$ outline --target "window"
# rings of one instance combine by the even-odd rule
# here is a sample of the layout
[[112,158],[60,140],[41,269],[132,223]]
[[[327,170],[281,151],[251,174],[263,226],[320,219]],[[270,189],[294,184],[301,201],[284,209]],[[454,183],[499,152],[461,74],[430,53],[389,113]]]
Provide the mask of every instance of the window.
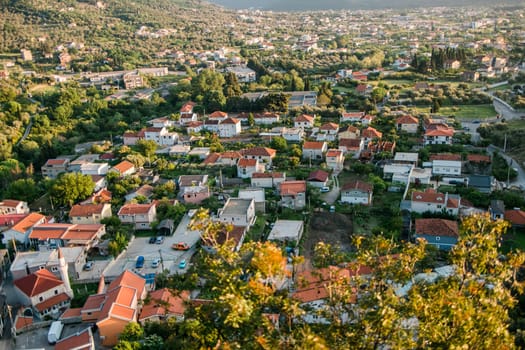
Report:
[[43,301],[43,297],[41,295],[39,298],[40,303],[41,302]]
[[440,237],[438,236],[435,237],[436,241],[440,241]]
[[51,270],[53,271],[51,272],[57,272],[58,271],[58,267],[54,266],[53,266]]
[[55,290],[54,293],[56,295],[58,295],[58,290]]

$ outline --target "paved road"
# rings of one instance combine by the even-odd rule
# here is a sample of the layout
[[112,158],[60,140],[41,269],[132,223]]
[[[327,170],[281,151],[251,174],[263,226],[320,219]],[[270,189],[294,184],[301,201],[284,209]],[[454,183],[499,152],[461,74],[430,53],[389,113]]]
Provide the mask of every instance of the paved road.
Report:
[[331,191],[326,193],[321,194],[321,199],[325,202],[329,204],[333,204],[334,203],[338,200],[340,192],[339,181],[337,177],[338,176],[334,174],[333,176],[332,174],[332,183],[333,185]]
[[491,155],[494,151],[498,151],[501,156],[506,160],[508,164],[518,172],[518,176],[514,180],[510,182],[510,186],[518,186],[525,190],[525,172],[522,165],[508,155],[504,153],[502,149],[493,145],[489,145],[487,148],[487,153],[488,151]]

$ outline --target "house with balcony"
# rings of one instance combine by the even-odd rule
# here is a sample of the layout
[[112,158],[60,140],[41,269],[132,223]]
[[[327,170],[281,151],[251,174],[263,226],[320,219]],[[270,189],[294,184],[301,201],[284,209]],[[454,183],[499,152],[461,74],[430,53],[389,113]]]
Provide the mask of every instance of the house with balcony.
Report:
[[424,137],[423,141],[424,145],[442,144],[446,144],[451,145],[453,142],[454,129],[450,127],[445,124],[430,124],[426,129],[424,133]]
[[99,224],[78,224],[56,223],[45,223],[34,227],[32,231],[29,235],[29,240],[32,247],[41,251],[44,250],[55,249],[59,247],[81,247],[86,251],[95,246],[106,232],[105,225]]
[[344,154],[355,154],[359,155],[364,149],[364,139],[360,138],[352,139],[349,139],[343,138],[339,140],[339,144],[338,148],[343,151]]
[[179,137],[178,133],[174,132],[169,132],[166,127],[159,128],[155,127],[149,127],[144,130],[145,140],[155,142],[159,146],[172,146],[178,143]]
[[155,221],[156,217],[156,204],[154,201],[153,203],[143,204],[130,203],[122,206],[118,212],[118,216],[123,224],[132,224],[136,230],[147,230],[151,229],[151,224]]
[[69,159],[48,159],[45,164],[41,168],[42,176],[52,179],[56,179],[59,174],[67,172],[70,161]]
[[352,181],[348,183],[343,185],[341,189],[341,202],[346,203],[353,204],[370,205],[372,204],[373,190],[373,186],[370,184],[362,181],[356,180],[358,181]]
[[306,205],[306,181],[283,181],[280,186],[281,206],[297,210],[303,209]]
[[338,135],[339,125],[335,123],[326,123],[320,126],[318,132],[316,136],[316,140],[319,141],[334,141],[337,139]]
[[302,114],[294,118],[294,127],[297,128],[306,129],[310,129],[314,127],[315,117],[310,115]]
[[276,157],[277,152],[275,149],[264,147],[254,147],[252,148],[243,150],[242,153],[244,158],[249,159],[258,159],[260,162],[271,165],[272,163],[272,159]]
[[28,208],[28,203],[24,201],[8,199],[5,199],[0,201],[0,215],[13,214],[29,214],[30,210],[29,206]]
[[258,159],[250,159],[242,158],[244,159],[240,159],[237,165],[237,176],[241,178],[251,178],[254,173],[257,173],[264,172],[265,168],[264,164],[260,163]]
[[339,171],[343,169],[344,161],[344,153],[342,150],[338,149],[329,149],[326,153],[326,166],[330,169],[334,170],[335,171]]
[[460,206],[461,199],[460,196],[447,193],[441,193],[432,188],[428,188],[424,191],[414,191],[411,195],[411,212],[422,213],[426,212],[437,213],[444,212],[451,215],[458,215]]

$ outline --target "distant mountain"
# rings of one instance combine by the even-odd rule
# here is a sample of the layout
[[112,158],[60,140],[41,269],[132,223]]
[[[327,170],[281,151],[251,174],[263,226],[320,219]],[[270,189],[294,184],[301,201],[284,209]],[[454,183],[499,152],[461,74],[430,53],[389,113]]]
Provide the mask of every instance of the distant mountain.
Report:
[[322,1],[316,0],[217,0],[207,0],[212,3],[231,8],[241,9],[242,8],[258,8],[266,10],[283,11],[288,11],[342,9],[358,10],[359,9],[380,9],[395,8],[399,9],[410,8],[433,7],[442,7],[440,6],[452,7],[493,5],[502,5],[506,4],[511,5],[524,5],[523,0],[506,0],[502,1],[486,0],[393,0],[389,1],[379,0],[326,0]]

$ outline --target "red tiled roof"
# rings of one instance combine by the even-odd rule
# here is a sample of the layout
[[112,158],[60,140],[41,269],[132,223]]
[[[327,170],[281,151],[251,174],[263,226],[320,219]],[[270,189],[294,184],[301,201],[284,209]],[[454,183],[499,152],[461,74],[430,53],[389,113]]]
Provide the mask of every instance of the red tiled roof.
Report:
[[19,330],[27,326],[29,326],[33,324],[33,318],[31,315],[30,317],[26,316],[18,315],[16,318],[15,330]]
[[215,164],[220,158],[221,157],[219,153],[210,153],[203,162],[203,164]]
[[323,149],[326,145],[326,143],[322,141],[305,141],[303,145],[303,149],[315,149],[319,150]]
[[66,159],[48,159],[45,164],[46,166],[57,165],[64,165],[70,160]]
[[294,122],[306,122],[313,123],[315,119],[314,117],[309,115],[303,114],[294,119]]
[[58,341],[55,346],[55,350],[89,350],[93,348],[94,342],[90,327],[87,327],[86,329],[80,332],[75,333],[69,336]]
[[225,112],[220,111],[216,111],[212,113],[207,117],[212,118],[227,118],[228,116],[229,115]]
[[418,202],[433,203],[440,203],[445,204],[445,194],[437,192],[433,189],[429,188],[424,191],[425,192],[415,191],[413,192],[411,197],[412,201]]
[[41,312],[47,309],[64,301],[69,300],[69,296],[65,293],[60,293],[60,294],[52,296],[52,297],[34,306],[39,312]]
[[350,139],[344,138],[339,140],[339,146],[341,146],[345,147],[349,149],[356,149],[360,148],[361,144],[361,139]]
[[12,226],[14,225],[28,215],[26,214],[3,214],[5,215],[0,215],[0,226]]
[[257,164],[257,159],[247,159],[244,158],[240,159],[237,165],[239,167],[255,167]]
[[469,154],[468,156],[467,154],[467,159],[469,162],[480,163],[484,162],[485,163],[490,163],[491,161],[491,159],[489,155],[473,154]]
[[58,278],[53,274],[49,271],[45,269],[41,269],[29,275],[14,281],[15,286],[19,289],[25,294],[29,297],[33,297],[58,286],[62,285],[63,281]]
[[510,222],[512,223],[510,224],[521,226],[525,226],[525,211],[524,211],[516,209],[514,210],[507,210],[504,215],[506,220]]
[[329,174],[328,172],[321,170],[315,170],[308,175],[307,181],[315,181],[324,182],[328,180]]
[[24,233],[26,232],[32,227],[42,222],[45,222],[45,216],[37,213],[29,213],[22,219],[12,227],[12,229],[18,232]]
[[371,127],[367,127],[366,129],[362,130],[361,134],[363,137],[372,139],[375,138],[380,138],[382,137],[382,133],[376,130],[375,128]]
[[145,214],[149,212],[154,205],[153,203],[148,204],[144,204],[128,203],[130,204],[126,204],[119,209],[118,215],[128,215],[141,214]]
[[440,124],[431,124],[427,129],[425,132],[425,136],[448,136],[450,137],[454,135],[454,129],[447,126],[448,125]]
[[58,239],[62,237],[72,225],[63,223],[51,223],[49,224],[42,224],[34,227],[29,236],[30,239],[46,240],[49,239]]
[[416,118],[412,116],[408,115],[404,115],[396,119],[396,124],[419,124],[419,120]]
[[430,156],[430,159],[431,161],[436,160],[455,161],[461,161],[461,155],[459,154],[453,154],[441,153],[439,154],[434,154]]
[[356,181],[352,181],[342,186],[341,190],[343,191],[350,190],[358,190],[362,192],[372,192],[374,187],[370,184],[358,180]]
[[197,105],[193,102],[189,101],[190,102],[187,102],[181,107],[180,112],[184,113],[188,113],[192,111],[194,106]]
[[149,296],[149,302],[143,306],[139,318],[140,321],[156,316],[161,317],[168,315],[184,315],[186,308],[185,304],[189,299],[190,295],[190,291],[182,291],[178,296],[176,291],[172,291],[167,288],[162,289],[151,292]]
[[282,173],[275,172],[267,173],[256,172],[252,174],[252,178],[284,178],[284,174]]
[[121,175],[122,174],[134,168],[134,164],[126,160],[124,160],[113,167],[113,169],[118,171]]
[[364,112],[344,112],[343,114],[342,112],[342,117],[345,118],[351,118],[358,119],[362,118],[365,114]]
[[239,159],[242,158],[242,154],[240,152],[234,151],[226,151],[220,154],[221,158]]
[[231,118],[228,118],[224,120],[223,120],[221,124],[236,124],[240,123],[240,120],[239,120],[235,118],[229,117]]
[[433,218],[428,219],[415,219],[415,230],[417,235],[445,236],[452,237],[458,237],[459,234],[458,225],[456,221]]
[[84,205],[74,205],[71,209],[69,213],[69,217],[86,217],[91,216],[95,214],[100,214],[104,211],[105,204],[86,204]]
[[254,148],[247,149],[243,151],[244,156],[245,155],[252,156],[268,156],[273,158],[276,154],[276,150],[271,148],[263,147],[252,147]]
[[60,317],[60,319],[65,319],[79,317],[81,316],[81,312],[82,308],[68,308]]
[[335,123],[330,122],[322,125],[319,129],[320,130],[328,130],[326,131],[333,130],[337,130],[339,129],[339,125]]
[[337,149],[331,149],[327,151],[326,156],[327,157],[339,157],[344,153],[341,150]]
[[280,193],[282,196],[291,195],[297,195],[298,193],[302,193],[306,192],[306,181],[285,181],[281,183],[280,188]]

